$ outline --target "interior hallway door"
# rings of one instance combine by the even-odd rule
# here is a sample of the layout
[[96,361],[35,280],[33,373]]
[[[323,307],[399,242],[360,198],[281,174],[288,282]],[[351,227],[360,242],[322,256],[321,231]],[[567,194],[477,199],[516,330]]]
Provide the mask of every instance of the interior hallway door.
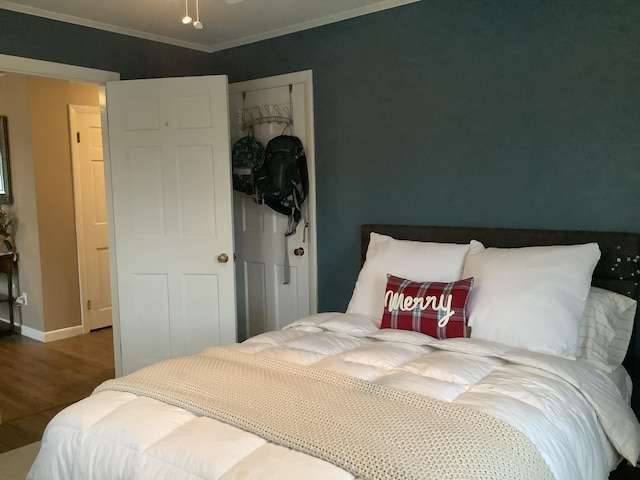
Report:
[[124,374],[166,358],[196,353],[207,346],[236,342],[236,317],[233,230],[227,76],[204,76],[111,82],[107,83],[107,98],[115,252],[120,338]]
[[70,143],[72,147],[72,157],[74,184],[74,195],[79,256],[80,284],[80,292],[83,326],[84,332],[112,325],[112,309],[110,283],[108,232],[101,121],[99,107],[79,105],[69,105]]

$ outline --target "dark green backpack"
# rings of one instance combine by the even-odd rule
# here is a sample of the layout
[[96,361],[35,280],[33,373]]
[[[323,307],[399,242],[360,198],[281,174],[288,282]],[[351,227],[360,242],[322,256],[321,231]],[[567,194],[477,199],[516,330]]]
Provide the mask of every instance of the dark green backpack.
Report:
[[233,189],[237,191],[251,195],[256,195],[256,173],[263,166],[264,160],[264,147],[255,137],[248,135],[235,142],[232,148],[232,171]]
[[297,225],[301,218],[301,208],[308,195],[309,184],[306,157],[301,141],[297,136],[281,135],[270,140],[265,149],[264,163],[257,173],[256,183],[259,196],[263,202],[276,211],[289,217],[289,222],[286,235],[295,233]]

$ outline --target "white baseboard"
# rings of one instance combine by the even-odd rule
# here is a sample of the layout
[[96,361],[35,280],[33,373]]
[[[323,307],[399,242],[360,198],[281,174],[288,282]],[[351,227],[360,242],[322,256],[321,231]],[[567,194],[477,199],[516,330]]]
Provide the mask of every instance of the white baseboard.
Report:
[[76,336],[84,333],[82,325],[75,326],[48,332],[43,332],[27,326],[22,325],[21,328],[21,333],[22,335],[39,341],[44,343],[59,340]]

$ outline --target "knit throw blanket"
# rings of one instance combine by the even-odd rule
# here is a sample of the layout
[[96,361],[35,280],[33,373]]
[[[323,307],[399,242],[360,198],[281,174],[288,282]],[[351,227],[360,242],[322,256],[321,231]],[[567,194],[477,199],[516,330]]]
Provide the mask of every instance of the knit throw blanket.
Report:
[[523,434],[504,422],[481,412],[337,373],[288,363],[215,346],[198,355],[167,360],[120,378],[104,382],[94,391],[115,390],[150,397],[230,424],[258,435],[270,441],[326,460],[364,479],[459,479],[516,480],[554,479],[552,473],[536,448]]

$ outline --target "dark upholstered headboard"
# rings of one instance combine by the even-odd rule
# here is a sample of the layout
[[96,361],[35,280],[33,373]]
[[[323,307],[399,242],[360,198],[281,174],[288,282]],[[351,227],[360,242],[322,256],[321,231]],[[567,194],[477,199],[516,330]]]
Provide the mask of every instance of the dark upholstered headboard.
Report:
[[[623,294],[638,300],[640,296],[640,234],[607,232],[490,228],[417,226],[407,225],[362,225],[361,230],[361,260],[364,264],[371,231],[383,234],[399,239],[448,243],[467,243],[473,239],[481,242],[487,247],[507,248],[512,247],[579,244],[597,242],[601,251],[601,258],[595,269],[592,281],[593,285]],[[636,311],[634,330],[624,364],[633,381],[634,387],[632,406],[636,414],[640,419],[640,333],[640,312]]]

